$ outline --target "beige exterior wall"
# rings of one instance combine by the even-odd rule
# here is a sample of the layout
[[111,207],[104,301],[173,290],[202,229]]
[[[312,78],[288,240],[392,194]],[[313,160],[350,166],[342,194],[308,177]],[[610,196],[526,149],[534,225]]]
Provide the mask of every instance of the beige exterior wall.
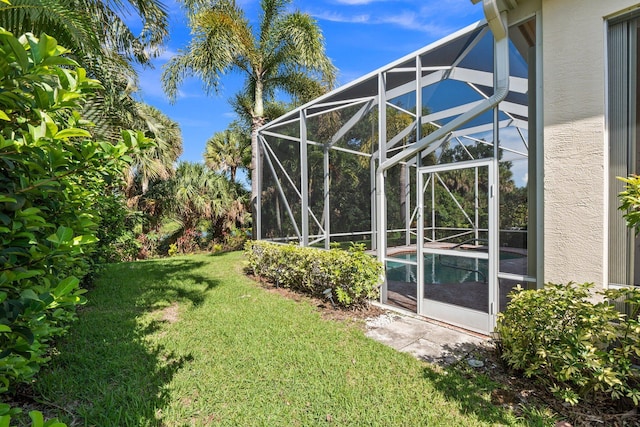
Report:
[[607,141],[605,127],[605,22],[607,17],[637,4],[637,0],[542,0],[542,45],[544,132],[544,281],[558,283],[589,281],[601,286],[606,282],[607,220]]

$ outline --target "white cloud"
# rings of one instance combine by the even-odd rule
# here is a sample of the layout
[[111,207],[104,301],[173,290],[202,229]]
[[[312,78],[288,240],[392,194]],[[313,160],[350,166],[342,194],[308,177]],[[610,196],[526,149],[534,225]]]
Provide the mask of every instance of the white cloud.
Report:
[[312,13],[312,16],[319,20],[324,20],[332,22],[349,23],[359,23],[364,24],[369,23],[370,15],[366,14],[347,16],[336,12],[328,11],[324,11],[319,13]]
[[386,0],[336,0],[336,3],[346,5],[351,5],[349,6],[356,5],[365,5],[376,2],[388,1]]
[[[391,5],[379,7],[371,3],[380,3],[385,0],[336,0],[343,6],[365,6],[351,9],[341,7],[310,10],[308,11],[315,19],[332,22],[371,25],[388,25],[398,28],[425,33],[434,37],[441,37],[450,33],[460,27],[455,25],[456,19],[451,19],[456,13],[463,14],[462,4],[466,5],[466,9],[472,9],[466,13],[472,13],[473,9],[468,0],[443,0],[444,6],[438,2],[431,1],[428,5],[416,6],[407,1],[402,8],[395,7]],[[447,5],[452,9],[446,9]]]
[[413,30],[423,32],[437,36],[448,34],[451,32],[451,28],[432,24],[428,20],[422,19],[422,14],[417,14],[414,12],[410,12],[406,11],[396,15],[381,16],[372,23],[379,24],[389,24],[397,26],[404,29]]

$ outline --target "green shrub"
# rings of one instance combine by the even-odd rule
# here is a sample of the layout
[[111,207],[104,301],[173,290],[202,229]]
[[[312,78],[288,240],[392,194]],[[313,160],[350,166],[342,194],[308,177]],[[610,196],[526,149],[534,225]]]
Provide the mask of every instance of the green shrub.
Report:
[[100,214],[101,220],[99,226],[96,231],[96,236],[98,239],[92,258],[95,263],[99,265],[116,262],[128,261],[132,261],[136,259],[141,248],[141,245],[133,231],[136,215],[131,213],[126,206],[126,202],[123,196],[117,192],[106,192],[102,197],[94,201],[94,207]]
[[628,227],[635,231],[636,235],[640,233],[640,176],[633,174],[628,177],[616,177],[625,184],[624,190],[618,195],[621,201],[621,205],[618,209],[625,211],[624,217]]
[[202,237],[202,233],[198,230],[190,228],[184,230],[182,234],[177,238],[176,243],[177,253],[182,254],[188,254],[196,252],[200,249],[200,245]]
[[[503,360],[512,368],[523,372],[525,376],[538,379],[558,397],[571,404],[577,403],[581,398],[605,395],[613,399],[630,398],[637,405],[640,400],[639,371],[633,363],[640,354],[640,326],[637,319],[637,309],[640,302],[640,291],[635,289],[609,290],[598,292],[594,295],[591,291],[592,284],[570,284],[566,285],[560,284],[548,284],[543,289],[514,291],[510,295],[512,299],[503,313],[499,314],[496,331],[499,336]],[[610,301],[624,299],[632,309],[630,315],[626,316],[618,311]],[[601,302],[593,302],[593,297],[600,298]]]
[[39,39],[29,34],[18,38],[0,28],[0,394],[17,383],[28,382],[48,358],[52,340],[64,333],[75,316],[75,307],[85,301],[79,282],[89,271],[91,254],[97,241],[97,230],[102,220],[99,202],[110,189],[119,184],[128,153],[143,137],[132,132],[123,133],[124,141],[117,144],[95,141],[78,113],[86,96],[101,87],[97,81],[87,78],[86,73],[71,59],[64,57],[66,50],[44,33]]
[[151,232],[139,234],[136,238],[137,247],[138,249],[132,260],[139,259],[147,259],[156,257],[160,255],[163,244],[167,237],[161,236],[158,232],[150,231]]
[[242,249],[246,243],[248,238],[245,230],[232,227],[229,233],[224,235],[223,244],[223,251],[236,251]]
[[179,253],[177,244],[174,243],[169,245],[168,256],[171,257],[175,256]]
[[318,297],[325,297],[324,291],[331,288],[331,294],[336,304],[345,307],[359,306],[378,296],[379,287],[383,270],[382,264],[372,257],[366,254],[361,246],[355,245],[347,251],[337,249],[325,250],[301,247],[292,244],[284,245],[261,241],[248,241],[244,247],[249,261],[249,268],[254,274],[282,287],[288,288]]
[[[30,427],[67,427],[67,425],[56,419],[45,420],[43,414],[39,411],[30,411],[28,415],[31,420]],[[17,415],[22,413],[22,410],[15,408],[11,408],[10,405],[4,403],[0,403],[0,427],[10,427],[12,418]],[[19,423],[19,425],[24,425],[24,423]]]

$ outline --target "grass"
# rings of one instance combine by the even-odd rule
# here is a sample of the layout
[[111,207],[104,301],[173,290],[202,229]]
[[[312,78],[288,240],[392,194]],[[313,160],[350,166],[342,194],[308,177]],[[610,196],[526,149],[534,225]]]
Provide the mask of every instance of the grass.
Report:
[[240,252],[218,256],[202,255],[111,265],[98,281],[70,334],[57,347],[57,355],[35,385],[35,391],[54,406],[66,408],[59,416],[69,424],[97,426],[314,426],[318,425],[355,426],[443,426],[518,425],[519,421],[510,411],[490,405],[489,394],[497,385],[485,380],[469,380],[465,375],[426,364],[365,337],[360,328],[348,323],[323,320],[311,304],[296,302],[266,291],[242,274],[243,257]]

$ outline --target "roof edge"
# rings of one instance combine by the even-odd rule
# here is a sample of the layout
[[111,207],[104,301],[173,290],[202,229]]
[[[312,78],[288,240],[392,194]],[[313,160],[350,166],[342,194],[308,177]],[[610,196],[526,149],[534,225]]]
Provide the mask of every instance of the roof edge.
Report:
[[432,42],[425,46],[377,69],[368,73],[361,77],[337,88],[317,98],[298,107],[267,123],[258,129],[258,132],[269,127],[291,118],[302,110],[322,101],[378,75],[379,74],[393,68],[414,57],[420,55],[447,43],[457,38],[474,31],[488,24],[486,18],[471,24],[444,37]]

